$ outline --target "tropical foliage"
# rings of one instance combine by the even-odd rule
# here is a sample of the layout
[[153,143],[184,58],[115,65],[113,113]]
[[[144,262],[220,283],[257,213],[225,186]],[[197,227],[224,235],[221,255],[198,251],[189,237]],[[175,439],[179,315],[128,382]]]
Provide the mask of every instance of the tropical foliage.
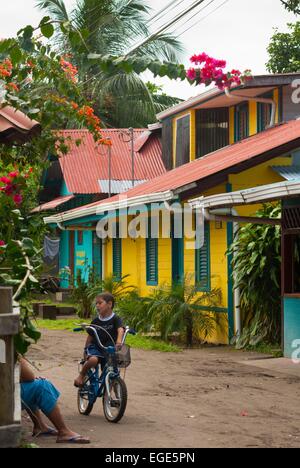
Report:
[[210,312],[210,308],[219,306],[221,301],[221,293],[219,289],[215,289],[207,293],[200,294],[196,286],[191,284],[191,279],[187,275],[182,283],[168,284],[164,284],[154,289],[148,297],[141,298],[136,291],[122,298],[118,303],[119,314],[132,326],[139,331],[148,332],[159,332],[162,339],[167,341],[172,333],[179,333],[184,339],[186,346],[190,347],[195,340],[204,340],[211,336],[215,330],[217,324],[221,325],[225,325],[220,315]]
[[[281,264],[281,230],[280,225],[273,226],[269,225],[248,224],[239,230],[238,236],[235,240],[230,250],[230,254],[235,253],[233,264],[235,271],[235,287],[240,289],[241,299],[241,309],[243,317],[243,331],[237,342],[237,347],[243,347],[249,345],[255,345],[261,342],[279,343],[281,335],[281,305],[280,296]],[[270,218],[281,218],[281,207],[270,204],[257,211],[257,217]]]
[[300,0],[281,0],[281,2],[287,10],[297,15],[300,15]]
[[298,72],[300,69],[300,23],[299,21],[293,24],[291,22],[288,26],[290,32],[282,33],[276,29],[267,50],[269,55],[269,60],[266,65],[269,72],[274,73],[287,73]]
[[[267,69],[270,73],[289,73],[298,72],[300,69],[300,22],[296,21],[295,23],[289,23],[288,25],[289,32],[280,32],[276,27],[267,50],[269,55],[269,59],[266,65]],[[300,15],[300,0],[287,0],[285,1],[281,0],[281,2],[287,10],[297,15]]]
[[[23,145],[0,145],[0,215],[1,219],[0,234],[0,284],[14,287],[14,299],[20,303],[22,311],[22,326],[25,334],[21,333],[17,342],[19,351],[24,353],[32,339],[38,338],[39,334],[35,332],[29,321],[29,310],[26,299],[31,290],[37,286],[38,281],[36,277],[41,265],[41,246],[45,228],[41,219],[37,216],[33,217],[30,212],[36,202],[42,171],[47,163],[48,153],[61,153],[66,151],[67,142],[53,131],[54,127],[64,128],[71,122],[78,127],[83,126],[89,128],[98,144],[105,143],[101,138],[100,121],[82,94],[77,84],[76,69],[68,62],[53,52],[49,46],[34,38],[34,27],[28,26],[20,31],[17,38],[0,41],[0,107],[9,105],[38,120],[42,126],[42,133]],[[48,18],[44,18],[37,29],[47,38],[53,34],[53,27]]]
[[[142,42],[150,35],[148,25],[150,9],[145,0],[77,0],[73,9],[69,13],[63,0],[37,0],[37,6],[48,13],[55,24],[55,45],[58,51],[70,54],[79,71],[79,79],[86,97],[93,101],[98,114],[106,124],[115,127],[142,127],[155,120],[155,102],[146,84],[140,77],[140,73],[148,68],[156,75],[168,75],[174,78],[184,71],[176,65],[182,49],[181,43],[173,36],[168,34],[160,34],[135,49],[133,53],[128,54],[131,48],[137,44]],[[124,67],[120,66],[123,62]]]

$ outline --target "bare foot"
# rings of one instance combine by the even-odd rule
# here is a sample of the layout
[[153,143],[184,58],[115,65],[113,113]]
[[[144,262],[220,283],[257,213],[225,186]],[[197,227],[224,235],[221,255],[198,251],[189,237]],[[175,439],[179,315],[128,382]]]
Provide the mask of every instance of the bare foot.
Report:
[[79,388],[83,387],[84,383],[84,378],[80,373],[79,375],[74,381],[74,386]]

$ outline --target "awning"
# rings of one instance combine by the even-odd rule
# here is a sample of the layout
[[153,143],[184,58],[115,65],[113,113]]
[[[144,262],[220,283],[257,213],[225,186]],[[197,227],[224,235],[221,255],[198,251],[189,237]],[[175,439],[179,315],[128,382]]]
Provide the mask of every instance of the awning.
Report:
[[26,115],[19,111],[11,107],[7,106],[0,109],[0,143],[8,144],[17,143],[21,144],[27,142],[32,138],[40,133],[41,129],[40,124],[36,121],[29,119]]
[[[132,180],[117,180],[111,179],[111,181],[110,181],[106,179],[102,179],[104,180],[99,180],[99,182],[100,188],[102,193],[106,193],[119,194],[127,191],[132,188]],[[142,183],[144,183],[148,180],[135,180],[134,183],[134,187]]]
[[300,166],[296,165],[291,165],[293,166],[272,166],[272,169],[283,178],[286,180],[290,181],[300,179]]
[[35,208],[30,212],[32,213],[38,213],[42,211],[49,211],[53,210],[59,206],[76,197],[73,195],[68,195],[70,196],[65,196],[59,197],[55,199],[41,205]]
[[280,200],[300,195],[300,177],[298,180],[275,183],[239,191],[214,195],[207,197],[200,197],[196,199],[189,200],[189,203],[192,208],[203,208],[208,209],[223,208],[241,205],[251,204],[255,204]]
[[52,216],[44,218],[44,223],[47,224],[60,223],[89,216],[100,216],[108,212],[126,209],[133,207],[140,207],[147,204],[173,200],[175,194],[171,191],[165,191],[167,192],[153,193],[150,195],[146,195],[135,197],[128,199],[125,194],[123,198],[116,197],[116,201],[107,203],[103,202],[100,206],[98,201],[92,205],[83,206],[81,211],[72,210]]

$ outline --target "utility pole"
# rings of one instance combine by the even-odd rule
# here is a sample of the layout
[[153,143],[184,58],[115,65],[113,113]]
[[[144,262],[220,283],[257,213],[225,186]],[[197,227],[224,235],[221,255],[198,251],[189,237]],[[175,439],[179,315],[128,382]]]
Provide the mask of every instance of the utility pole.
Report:
[[135,185],[135,169],[134,152],[134,131],[132,127],[130,127],[129,130],[131,145],[131,154],[132,172],[132,187],[136,186]]
[[[112,147],[109,143],[108,148],[108,171],[109,189],[109,199],[111,196],[111,188],[112,170]],[[109,140],[110,140],[110,138],[106,138]]]

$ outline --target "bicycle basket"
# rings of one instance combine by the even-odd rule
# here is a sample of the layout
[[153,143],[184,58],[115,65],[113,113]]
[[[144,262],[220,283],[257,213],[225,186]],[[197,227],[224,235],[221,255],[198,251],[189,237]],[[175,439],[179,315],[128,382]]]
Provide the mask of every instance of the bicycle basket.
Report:
[[128,367],[131,363],[130,347],[127,345],[123,344],[120,350],[116,351],[115,355],[117,363],[117,366],[120,368],[124,368]]

